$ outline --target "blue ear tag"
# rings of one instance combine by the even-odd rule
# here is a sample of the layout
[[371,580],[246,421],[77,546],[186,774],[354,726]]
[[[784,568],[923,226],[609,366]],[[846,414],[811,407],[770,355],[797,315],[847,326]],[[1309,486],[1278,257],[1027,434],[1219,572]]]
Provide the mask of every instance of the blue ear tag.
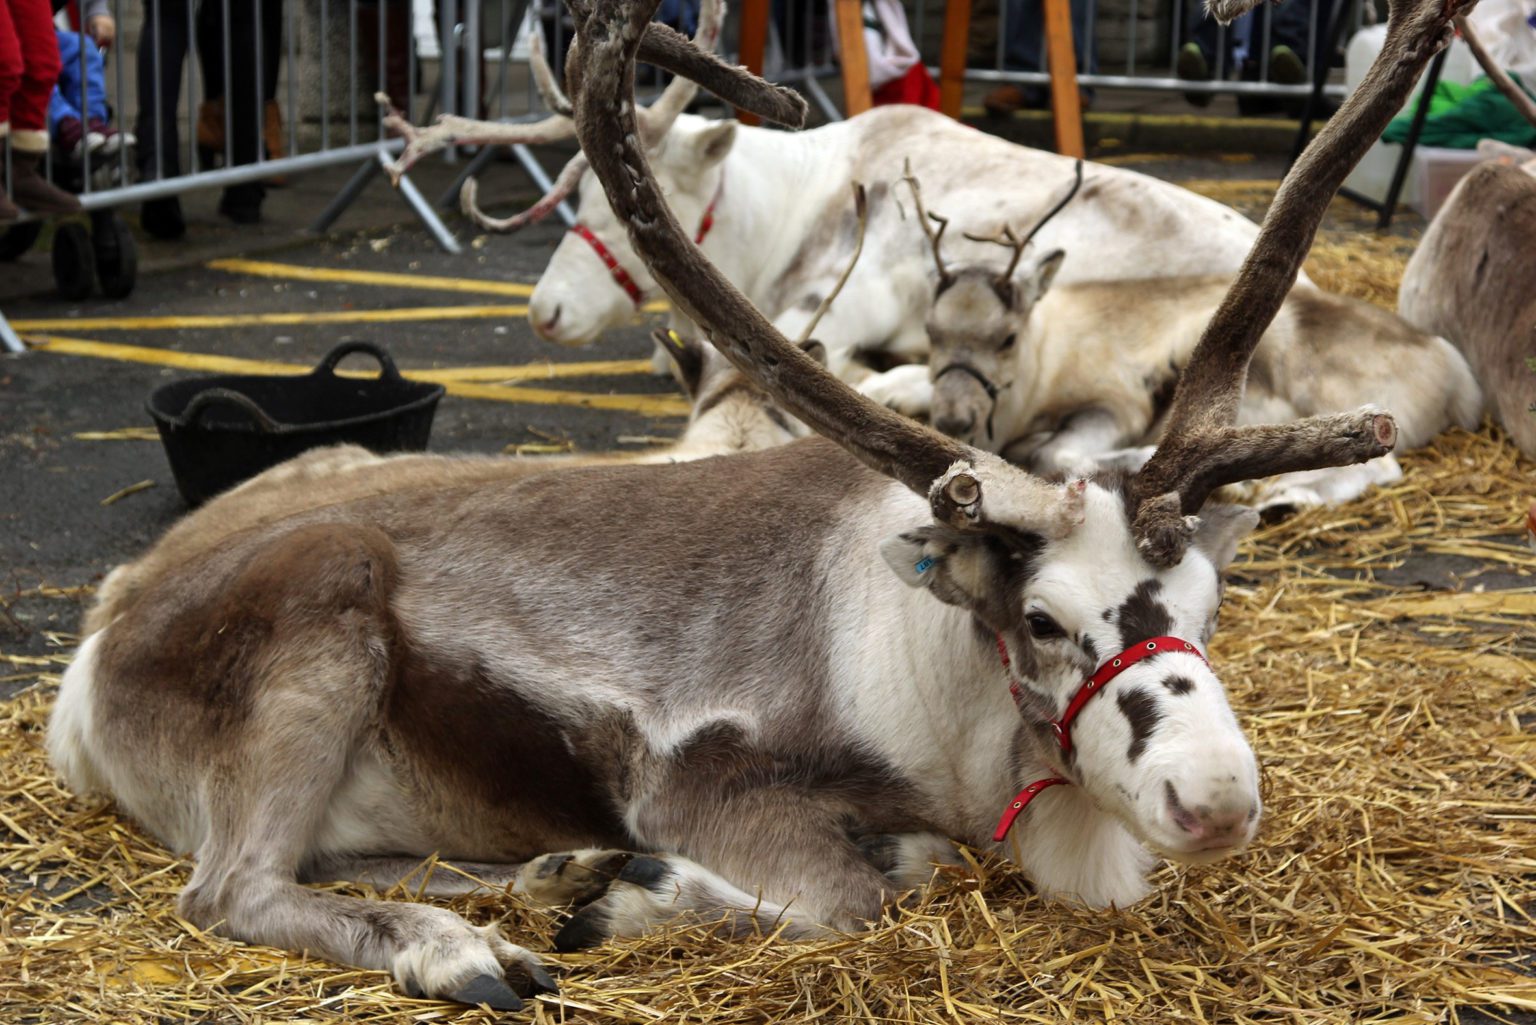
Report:
[[936,560],[930,556],[926,556],[915,564],[915,572],[920,575],[926,573],[934,565]]

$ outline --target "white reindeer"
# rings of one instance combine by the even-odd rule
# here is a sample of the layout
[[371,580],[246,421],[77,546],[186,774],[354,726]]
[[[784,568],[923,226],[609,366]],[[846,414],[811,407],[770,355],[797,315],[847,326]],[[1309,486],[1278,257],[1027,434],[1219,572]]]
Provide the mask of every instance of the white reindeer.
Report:
[[[869,186],[868,251],[816,334],[827,346],[830,369],[851,381],[867,374],[855,357],[875,349],[916,360],[928,351],[923,322],[932,293],[921,248],[922,233],[894,188],[907,160],[954,215],[983,228],[1037,218],[1073,167],[1069,158],[999,140],[919,106],[881,106],[851,119],[795,134],[679,113],[695,93],[692,84],[675,80],[653,106],[638,113],[642,140],[670,208],[716,266],[788,337],[796,338],[844,268],[857,231],[846,197],[850,180]],[[1047,230],[1042,245],[1068,245],[1085,256],[1062,268],[1062,282],[1169,275],[1234,273],[1257,230],[1240,213],[1207,198],[1132,170],[1092,164],[1080,202]],[[557,247],[529,302],[529,323],[542,338],[568,345],[586,344],[604,331],[631,321],[642,302],[659,294],[656,281],[628,242],[598,183],[584,173],[588,157],[579,153],[558,177],[556,189],[529,210],[498,223],[475,209],[473,183],[466,187],[465,212],[487,228],[514,230],[548,213],[573,190],[579,192],[579,224]],[[535,124],[510,125],[451,118],[423,131],[393,120],[412,140],[397,162],[400,169],[454,140],[484,144],[553,141],[571,134],[571,120],[562,114]],[[570,108],[533,47],[547,101],[556,111]],[[720,3],[705,3],[698,36],[711,43],[717,31]],[[674,311],[673,325],[687,335],[697,332]]]
[[[1175,277],[1052,285],[1065,256],[1059,248],[1024,259],[1042,225],[999,239],[1012,256],[1001,270],[995,263],[957,265],[942,254],[945,219],[925,212],[916,179],[907,179],[921,218],[941,225],[930,236],[936,295],[926,321],[932,351],[927,365],[900,368],[860,385],[872,397],[910,415],[928,415],[940,431],[1044,473],[1071,473],[1094,463],[1117,464],[1144,457],[1160,431],[1179,376],[1232,282],[1230,277]],[[1237,423],[1283,422],[1378,402],[1394,411],[1401,447],[1418,447],[1451,425],[1474,429],[1480,418],[1483,392],[1456,347],[1369,303],[1300,284],[1292,289],[1253,355]],[[1371,485],[1397,479],[1402,472],[1391,455],[1367,464],[1271,478],[1253,496],[1257,504],[1313,505],[1349,500]],[[1051,212],[1068,209],[1074,187]]]
[[[1392,418],[1374,410],[1272,426],[1233,425],[1248,358],[1294,276],[1329,196],[1408,90],[1444,32],[1444,0],[1399,0],[1379,64],[1296,166],[1225,305],[1185,369],[1159,452],[1136,474],[1052,484],[863,399],[786,340],[703,257],[668,210],[638,140],[632,85],[636,54],[677,74],[710,77],[728,103],[791,120],[791,99],[648,24],[656,2],[576,4],[575,111],[585,152],[658,283],[746,375],[823,436],[760,453],[666,465],[577,468],[498,479],[488,462],[442,459],[407,485],[329,495],[319,482],[291,491],[289,507],[229,533],[198,512],[206,540],[163,562],[89,631],[63,683],[47,736],[52,759],[76,791],[107,793],[171,848],[197,857],[179,911],[202,928],[392,973],[408,991],[501,1007],[552,983],[531,953],[434,905],[366,900],[303,886],[304,879],[397,880],[427,854],[466,860],[479,879],[548,898],[586,900],[556,939],[563,950],[686,915],[806,937],[872,920],[951,838],[984,847],[1003,841],[1045,892],[1101,905],[1136,901],[1154,855],[1207,863],[1242,849],[1261,816],[1255,762],[1205,654],[1220,598],[1219,574],[1252,514],[1205,502],[1224,481],[1377,457],[1394,442]],[[438,874],[438,891],[469,883]]]

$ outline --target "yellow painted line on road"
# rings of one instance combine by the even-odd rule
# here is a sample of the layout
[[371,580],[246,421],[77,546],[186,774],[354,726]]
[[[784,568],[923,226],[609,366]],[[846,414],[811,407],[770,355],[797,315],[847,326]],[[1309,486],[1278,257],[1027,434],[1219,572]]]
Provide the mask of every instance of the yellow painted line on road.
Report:
[[[522,283],[489,281],[480,279],[310,267],[272,262],[237,259],[221,259],[208,262],[208,268],[232,273],[282,279],[368,285],[408,289],[449,291],[526,298],[532,295],[534,286]],[[670,306],[664,301],[657,300],[644,304],[641,309],[645,312],[666,312]]]
[[[690,407],[684,399],[677,395],[609,394],[520,387],[506,387],[438,376],[452,371],[401,371],[407,379],[444,384],[448,393],[459,397],[537,405],[558,405],[631,412],[646,416],[667,417],[686,416]],[[43,336],[26,339],[35,352],[115,360],[215,373],[282,375],[310,372],[312,367],[266,360],[179,351],[56,336]],[[549,364],[538,364],[523,369],[547,373]],[[343,370],[341,376],[368,377],[370,373]],[[492,368],[464,368],[502,371],[519,368],[500,367]],[[609,366],[620,361],[606,361],[594,365]],[[647,363],[643,361],[622,361],[628,363]]]
[[503,381],[531,381],[569,377],[592,377],[638,375],[650,373],[652,369],[651,360],[615,360],[562,363],[548,362],[514,365],[435,369],[431,370],[432,379],[443,383],[454,382],[476,382],[493,383]]
[[273,262],[236,259],[217,259],[205,265],[210,269],[245,275],[293,280],[369,285],[410,289],[447,291],[526,298],[532,295],[534,285],[463,278],[300,266]]
[[474,306],[418,307],[401,309],[334,311],[326,312],[95,318],[56,318],[11,321],[12,327],[19,332],[145,330],[182,330],[266,326],[301,326],[335,324],[398,323],[470,319],[514,319],[526,316],[526,305]]

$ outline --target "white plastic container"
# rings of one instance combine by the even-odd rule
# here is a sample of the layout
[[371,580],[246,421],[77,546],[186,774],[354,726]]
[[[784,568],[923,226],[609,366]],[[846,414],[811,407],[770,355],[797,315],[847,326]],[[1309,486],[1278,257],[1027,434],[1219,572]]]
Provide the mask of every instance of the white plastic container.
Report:
[[[1345,181],[1345,186],[1378,201],[1385,200],[1402,147],[1377,140]],[[1346,48],[1346,87],[1351,92],[1357,88],[1367,69],[1381,49],[1386,33],[1386,26],[1382,24],[1363,28],[1351,38]],[[1463,40],[1453,39],[1440,80],[1469,84],[1481,72]],[[1410,201],[1420,196],[1419,161],[1412,161],[1399,201]],[[1418,101],[1418,87],[1403,108],[1403,113],[1412,113]]]

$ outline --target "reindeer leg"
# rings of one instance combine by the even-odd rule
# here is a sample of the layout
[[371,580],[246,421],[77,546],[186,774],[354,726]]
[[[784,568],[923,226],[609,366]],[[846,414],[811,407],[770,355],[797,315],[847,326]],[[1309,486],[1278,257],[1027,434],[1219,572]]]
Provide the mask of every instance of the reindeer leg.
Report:
[[448,897],[485,892],[501,892],[513,885],[523,865],[470,862],[457,859],[430,860],[417,858],[357,856],[329,859],[301,872],[301,882],[355,882],[385,891],[398,886],[421,896]]
[[[446,909],[411,903],[367,900],[308,889],[297,882],[302,865],[317,863],[320,839],[364,846],[399,842],[385,825],[378,836],[362,836],[355,808],[345,808],[347,784],[360,771],[381,771],[370,733],[390,675],[391,618],[387,606],[395,572],[393,546],[382,532],[349,525],[321,524],[299,528],[269,544],[227,588],[234,607],[282,609],[261,626],[234,626],[208,643],[238,648],[257,671],[248,679],[196,682],[210,689],[241,687],[236,707],[241,727],[218,736],[199,765],[198,814],[205,824],[195,850],[197,867],[178,904],[182,916],[200,927],[243,940],[312,954],[360,967],[391,972],[406,992],[511,1010],[521,1004],[518,994],[554,986],[533,954],[504,940],[493,926],[478,928]],[[220,666],[222,652],[205,652],[204,666]],[[303,603],[283,605],[280,595],[303,594]]]

